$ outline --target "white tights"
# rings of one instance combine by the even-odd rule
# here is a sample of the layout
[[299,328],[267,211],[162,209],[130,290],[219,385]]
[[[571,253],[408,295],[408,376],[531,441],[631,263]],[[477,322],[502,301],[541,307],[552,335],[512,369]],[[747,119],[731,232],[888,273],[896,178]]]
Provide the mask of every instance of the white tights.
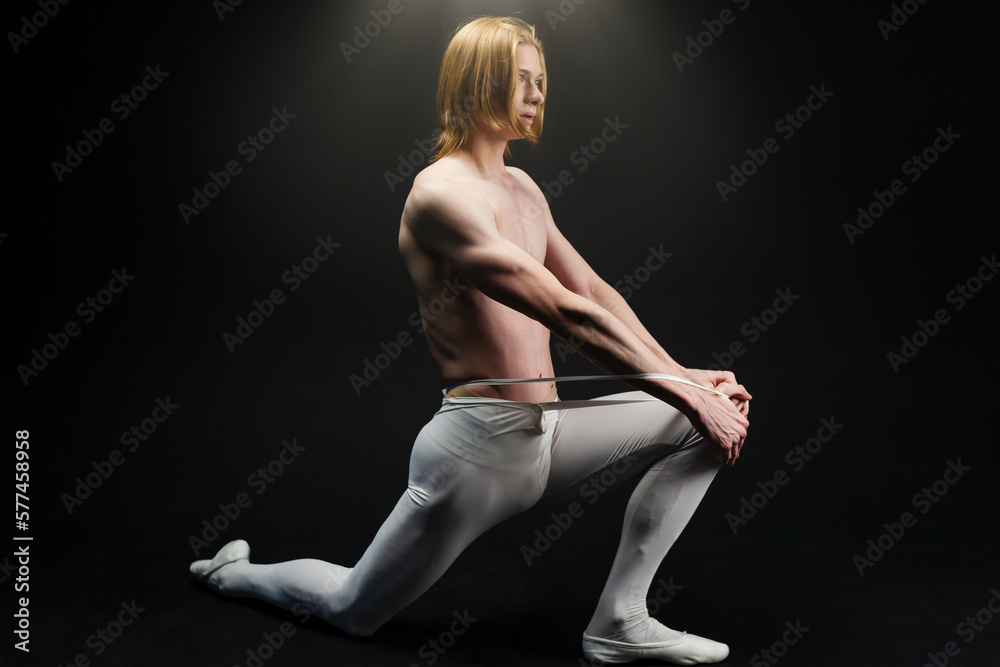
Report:
[[311,612],[351,634],[369,635],[427,590],[473,540],[496,524],[533,506],[540,498],[573,485],[619,460],[644,472],[628,503],[618,553],[586,634],[597,637],[627,637],[639,631],[648,617],[645,599],[658,566],[691,517],[721,465],[689,422],[678,410],[640,391],[610,395],[589,402],[573,401],[536,404],[481,398],[446,398],[434,418],[419,432],[411,452],[408,487],[353,569],[309,558],[272,564],[229,563],[212,574],[207,584],[221,594],[259,599],[289,610],[307,604]]

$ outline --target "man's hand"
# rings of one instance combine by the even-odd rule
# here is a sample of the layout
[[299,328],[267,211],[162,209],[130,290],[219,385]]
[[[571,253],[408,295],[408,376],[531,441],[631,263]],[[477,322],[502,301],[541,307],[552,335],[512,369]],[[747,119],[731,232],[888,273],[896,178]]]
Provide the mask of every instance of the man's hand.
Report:
[[687,378],[699,385],[712,388],[727,395],[729,400],[706,392],[697,392],[702,395],[693,401],[689,418],[706,439],[720,447],[719,458],[724,464],[733,465],[738,457],[747,434],[749,403],[752,397],[743,386],[737,383],[734,374],[728,371],[714,371],[693,369],[686,372]]
[[687,379],[700,385],[712,388],[728,395],[733,403],[745,417],[749,414],[749,402],[752,397],[743,386],[737,382],[733,373],[729,371],[716,371],[696,369],[688,369],[686,373]]

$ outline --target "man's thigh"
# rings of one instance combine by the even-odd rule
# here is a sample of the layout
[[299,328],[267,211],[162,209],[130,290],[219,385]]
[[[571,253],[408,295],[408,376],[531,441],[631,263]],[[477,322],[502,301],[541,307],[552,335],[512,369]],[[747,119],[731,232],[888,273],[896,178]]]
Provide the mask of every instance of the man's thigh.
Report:
[[[569,486],[609,465],[622,469],[614,471],[620,477],[629,477],[647,468],[655,461],[686,448],[699,445],[701,437],[684,415],[675,408],[641,391],[634,391],[598,397],[593,406],[562,410],[552,439],[551,466],[545,494],[551,494]],[[635,402],[603,405],[595,403],[601,400],[635,400]]]

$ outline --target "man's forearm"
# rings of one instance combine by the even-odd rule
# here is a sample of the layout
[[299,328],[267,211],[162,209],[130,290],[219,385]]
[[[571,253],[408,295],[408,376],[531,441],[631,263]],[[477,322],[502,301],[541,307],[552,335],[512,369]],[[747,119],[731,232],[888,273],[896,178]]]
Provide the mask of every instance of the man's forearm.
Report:
[[[628,312],[644,336],[639,335],[615,314],[591,299],[584,299],[574,307],[562,313],[562,326],[549,328],[558,336],[567,342],[604,370],[614,374],[657,373],[686,377],[686,369],[669,357],[641,325],[629,308]],[[705,397],[697,396],[701,391],[683,384],[666,380],[631,380],[627,383],[660,399],[687,413],[693,403]]]
[[647,330],[623,297],[612,287],[602,280],[591,291],[593,301],[616,317],[620,321],[655,355],[676,369],[670,373],[680,376],[686,369],[672,358]]

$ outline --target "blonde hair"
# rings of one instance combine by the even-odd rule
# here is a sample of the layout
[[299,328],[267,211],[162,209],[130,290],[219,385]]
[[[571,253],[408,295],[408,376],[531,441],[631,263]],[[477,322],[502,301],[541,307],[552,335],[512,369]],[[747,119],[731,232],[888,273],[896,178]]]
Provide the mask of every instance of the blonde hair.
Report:
[[[543,77],[540,89],[543,97],[546,93],[545,66],[542,45],[533,27],[520,19],[508,17],[482,17],[470,21],[459,28],[450,41],[444,55],[440,72],[436,100],[439,131],[431,163],[450,154],[462,146],[478,121],[496,132],[511,127],[523,138],[536,145],[541,135],[544,103],[537,108],[532,126],[523,125],[516,115],[515,100],[518,90],[517,46],[529,43],[537,48]],[[507,146],[504,156],[509,157],[511,152]]]

